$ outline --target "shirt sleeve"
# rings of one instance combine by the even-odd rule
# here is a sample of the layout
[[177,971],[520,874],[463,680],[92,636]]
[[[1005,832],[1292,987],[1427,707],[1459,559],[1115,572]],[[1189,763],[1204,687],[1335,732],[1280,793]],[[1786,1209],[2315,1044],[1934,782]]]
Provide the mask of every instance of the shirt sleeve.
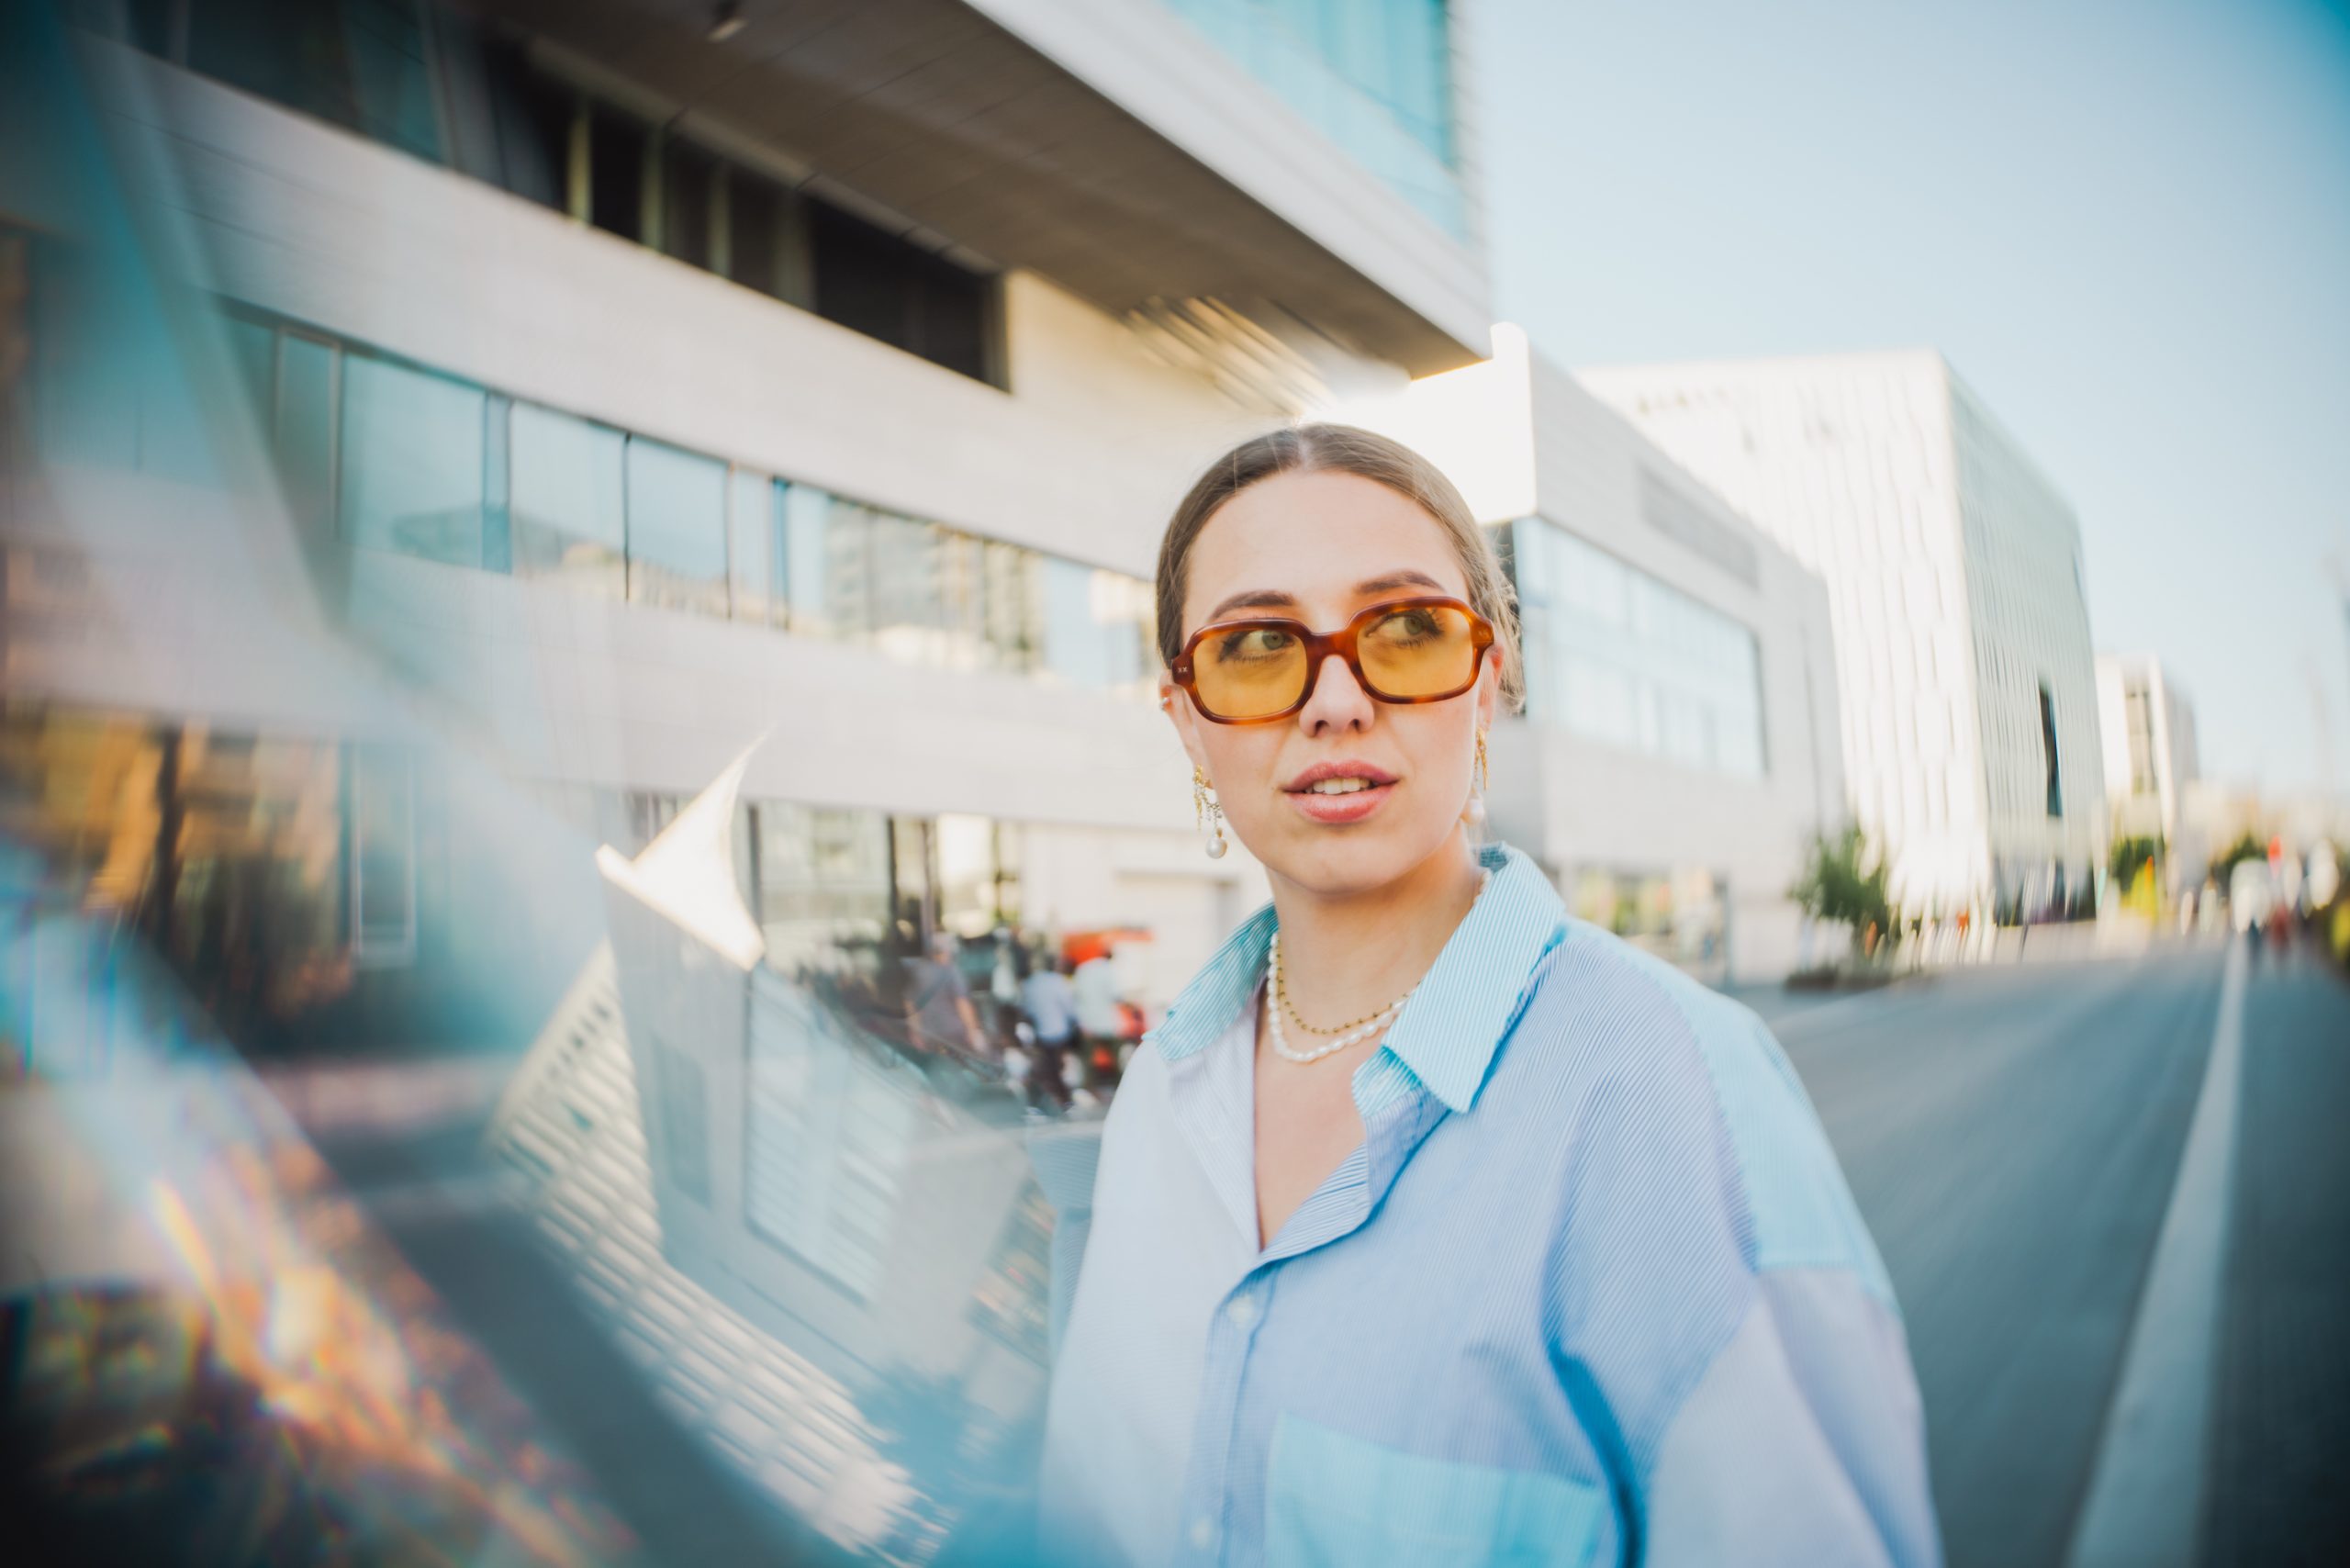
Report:
[[1740,1327],[1712,1361],[1668,1428],[1648,1483],[1645,1562],[1653,1568],[1681,1568],[1730,1562],[1757,1564],[1933,1565],[1941,1555],[1924,1463],[1921,1413],[1898,1320],[1845,1275],[1824,1271],[1791,1271],[1760,1275]]

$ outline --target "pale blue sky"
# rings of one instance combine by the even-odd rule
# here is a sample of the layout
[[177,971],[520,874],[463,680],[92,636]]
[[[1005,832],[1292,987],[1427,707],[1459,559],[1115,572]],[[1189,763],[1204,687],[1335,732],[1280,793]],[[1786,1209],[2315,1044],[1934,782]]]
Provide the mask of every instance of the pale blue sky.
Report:
[[2350,788],[2350,630],[2325,571],[2330,553],[2350,572],[2350,5],[2307,0],[1479,0],[1476,63],[1498,316],[1526,327],[1539,352],[1566,365],[1923,345],[1939,348],[2070,498],[2081,516],[2097,646],[2160,653],[2197,704],[2206,773],[2279,789]]

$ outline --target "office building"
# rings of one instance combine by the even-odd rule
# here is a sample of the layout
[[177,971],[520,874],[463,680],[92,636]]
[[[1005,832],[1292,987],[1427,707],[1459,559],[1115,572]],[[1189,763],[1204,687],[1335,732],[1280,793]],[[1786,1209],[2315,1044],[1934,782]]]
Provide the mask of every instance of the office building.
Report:
[[2154,655],[2098,655],[2096,666],[2104,775],[2114,836],[2151,836],[2162,841],[2171,859],[2175,884],[2184,856],[2199,867],[2211,846],[2187,843],[2185,803],[2188,787],[2200,778],[2193,708]]
[[1937,353],[1919,352],[1608,368],[1584,373],[1584,383],[1826,583],[1836,645],[1845,775],[1854,817],[1887,855],[1895,900],[1911,914],[2027,920],[2089,909],[2105,848],[2103,767],[2077,521],[2068,502]]
[[1836,678],[1827,595],[1817,578],[1568,375],[1529,352],[1521,332],[1496,327],[1492,358],[1340,412],[1415,444],[1449,470],[1481,519],[1493,528],[1518,595],[1526,668],[1526,714],[1495,726],[1491,826],[1551,872],[1571,911],[1709,980],[1774,979],[1818,957],[1789,894],[1812,836],[1835,827],[1845,812]]
[[1407,0],[1353,7],[1329,27],[1260,5],[928,0],[891,6],[546,5],[162,3],[28,22],[49,62],[54,182],[23,173],[0,189],[0,296],[26,368],[9,400],[8,624],[10,829],[100,890],[188,973],[240,972],[222,1015],[287,1049],[529,1036],[598,935],[587,850],[634,846],[755,737],[738,854],[775,949],[796,962],[873,963],[893,927],[1147,932],[1121,961],[1136,1001],[1163,1002],[1262,891],[1247,856],[1203,857],[1181,752],[1156,709],[1148,577],[1163,520],[1200,465],[1234,441],[1334,397],[1468,364],[1484,351],[1489,318],[1456,8]]

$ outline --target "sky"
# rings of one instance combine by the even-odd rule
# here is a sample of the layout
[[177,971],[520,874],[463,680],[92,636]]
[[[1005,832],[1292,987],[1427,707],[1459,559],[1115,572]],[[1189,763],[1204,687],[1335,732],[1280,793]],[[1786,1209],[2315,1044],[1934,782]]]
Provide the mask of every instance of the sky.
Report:
[[1923,346],[1938,349],[2076,508],[2083,533],[2092,636],[2100,651],[2154,651],[2196,705],[2205,776],[2277,791],[2350,790],[2350,627],[2327,560],[2350,577],[2350,0],[1478,0],[1471,41],[1498,319],[1524,326],[1538,352],[1565,366]]

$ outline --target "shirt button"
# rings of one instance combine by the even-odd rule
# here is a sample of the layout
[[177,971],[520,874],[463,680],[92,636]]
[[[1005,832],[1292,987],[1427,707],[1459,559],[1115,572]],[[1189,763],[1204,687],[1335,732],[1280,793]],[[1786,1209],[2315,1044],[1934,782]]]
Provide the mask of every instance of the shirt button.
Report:
[[1242,1294],[1231,1300],[1225,1309],[1226,1317],[1234,1326],[1243,1328],[1249,1327],[1257,1316],[1257,1305],[1253,1297]]
[[1209,1551],[1214,1543],[1215,1530],[1214,1523],[1208,1517],[1202,1515],[1194,1518],[1191,1524],[1189,1535],[1191,1544],[1194,1550],[1203,1552]]

